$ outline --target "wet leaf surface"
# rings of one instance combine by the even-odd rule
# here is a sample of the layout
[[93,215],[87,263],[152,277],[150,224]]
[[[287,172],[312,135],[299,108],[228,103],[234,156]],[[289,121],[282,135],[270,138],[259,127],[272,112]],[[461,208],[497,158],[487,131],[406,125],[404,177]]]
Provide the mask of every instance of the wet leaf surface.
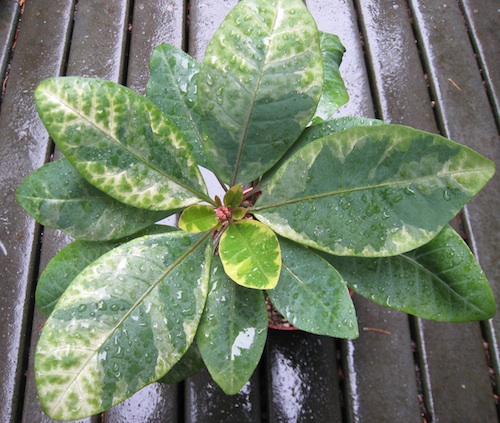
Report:
[[494,163],[468,148],[439,136],[402,126],[387,125],[353,128],[336,134],[315,140],[298,151],[277,170],[267,185],[252,212],[260,220],[279,234],[295,241],[336,255],[381,257],[399,254],[419,247],[433,239],[447,223],[486,183],[494,173]]
[[266,340],[268,319],[263,292],[242,287],[236,284],[227,277],[219,259],[214,257],[210,283],[211,287],[207,299],[206,308],[201,321],[196,340],[205,363],[212,377],[226,394],[237,394],[250,378],[258,364],[262,354]]
[[458,234],[449,226],[445,226],[438,236],[422,247],[399,256],[376,259],[324,256],[342,275],[352,289],[357,293],[383,306],[405,312],[425,319],[457,322],[489,319],[495,314],[496,304],[489,283],[469,248]]
[[322,61],[316,24],[301,0],[278,0],[271,2],[246,1],[235,6],[215,33],[206,51],[198,79],[199,97],[203,132],[206,137],[204,147],[211,167],[223,181],[231,185],[248,183],[261,175],[272,166],[298,137],[311,119],[321,95],[323,80]]
[[226,273],[232,280],[241,285],[249,288],[264,289],[274,288],[278,282],[281,268],[281,253],[278,240],[274,232],[264,225],[254,220],[242,220],[230,223],[220,239],[219,251],[220,257]]
[[129,397],[143,387],[165,375],[187,350],[193,341],[206,300],[212,252],[212,244],[210,235],[190,235],[179,230],[171,233],[145,236],[122,245],[102,256],[79,274],[63,295],[45,325],[35,353],[35,371],[38,390],[44,411],[53,419],[71,420],[96,414]]
[[358,330],[354,305],[349,294],[347,286],[342,277],[328,262],[309,249],[286,239],[280,238],[283,264],[280,279],[276,288],[267,291],[272,303],[276,308],[293,326],[312,333],[342,338],[357,338]]

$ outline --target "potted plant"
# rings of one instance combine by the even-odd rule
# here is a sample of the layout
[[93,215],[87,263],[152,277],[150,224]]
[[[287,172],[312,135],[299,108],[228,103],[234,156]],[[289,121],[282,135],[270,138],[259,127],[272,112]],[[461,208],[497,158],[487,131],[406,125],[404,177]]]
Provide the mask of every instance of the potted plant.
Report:
[[[212,376],[227,394],[237,393],[252,375],[265,346],[268,321],[265,296],[295,327],[312,333],[344,338],[358,337],[356,316],[349,289],[382,305],[427,319],[458,322],[491,318],[495,312],[495,301],[484,274],[465,243],[447,223],[484,186],[494,173],[494,164],[471,149],[434,134],[366,118],[330,118],[348,98],[338,69],[344,49],[335,35],[321,33],[301,0],[243,0],[231,11],[213,37],[201,65],[179,49],[164,44],[156,48],[151,61],[151,76],[145,97],[110,81],[73,77],[46,79],[36,88],[35,99],[41,119],[65,158],[49,163],[27,176],[16,192],[19,203],[41,224],[61,229],[76,239],[52,258],[40,278],[35,296],[39,310],[49,315],[34,355],[36,380],[43,409],[51,418],[74,420],[106,410],[154,381],[174,382],[185,378],[205,364]],[[211,198],[198,166],[210,169],[219,180],[225,194]],[[177,228],[155,224],[162,218],[181,212]]]

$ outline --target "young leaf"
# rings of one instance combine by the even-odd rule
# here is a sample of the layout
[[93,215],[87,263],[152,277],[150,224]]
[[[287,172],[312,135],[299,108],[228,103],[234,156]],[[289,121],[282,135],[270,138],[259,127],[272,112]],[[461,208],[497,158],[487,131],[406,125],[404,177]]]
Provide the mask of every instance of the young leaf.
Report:
[[272,303],[281,314],[293,325],[300,329],[317,334],[335,337],[352,339],[358,337],[358,329],[354,305],[348,291],[347,286],[342,277],[328,262],[309,249],[285,239],[281,238],[280,242],[283,263],[279,283],[275,288],[266,291]]
[[[67,245],[58,252],[47,265],[43,271],[37,283],[35,297],[36,305],[40,312],[46,315],[50,314],[61,296],[77,275],[98,258],[119,245],[132,240],[128,237],[117,241],[101,242],[85,241],[77,240]],[[167,226],[161,225],[154,225],[135,235],[135,237],[159,233],[165,233],[178,229]]]
[[72,165],[93,185],[119,201],[140,208],[158,210],[171,210],[185,207],[203,200],[210,202],[203,180],[189,148],[178,129],[167,119],[153,102],[127,88],[112,82],[86,78],[67,77],[43,80],[34,92],[39,114],[53,140]]
[[236,207],[232,212],[232,218],[235,220],[239,220],[244,218],[246,214],[247,210],[246,208],[242,207]]
[[268,319],[264,296],[261,291],[244,288],[232,282],[225,274],[219,259],[214,257],[210,283],[211,287],[207,299],[206,307],[196,336],[196,340],[205,364],[215,382],[220,386],[225,393],[230,395],[238,393],[252,375],[260,360],[266,340]]
[[196,81],[200,66],[198,62],[188,54],[174,46],[166,44],[161,44],[154,49],[150,64],[150,78],[147,85],[147,97],[156,103],[161,110],[180,130],[184,139],[192,148],[192,152],[198,164],[207,167],[205,155],[202,145],[203,140],[201,130],[200,113],[198,105]]
[[252,212],[257,218],[279,234],[300,243],[337,255],[381,257],[395,255],[417,248],[430,241],[457,212],[481,189],[494,173],[494,163],[466,147],[436,135],[402,126],[385,124],[377,127],[359,127],[316,140],[300,150],[282,165],[269,182]]
[[244,0],[234,7],[215,34],[207,48],[198,79],[199,102],[202,113],[202,126],[205,137],[204,148],[211,167],[222,180],[232,186],[238,183],[247,183],[259,177],[275,163],[298,137],[312,117],[320,97],[323,84],[323,69],[318,33],[314,20],[301,0],[275,0],[263,2],[251,0]]
[[181,231],[142,237],[118,247],[101,257],[79,274],[63,295],[45,325],[35,353],[35,371],[37,387],[44,412],[54,419],[73,420],[96,414],[129,397],[143,387],[165,375],[188,349],[194,338],[205,303],[213,248],[210,235],[191,235]]
[[213,206],[205,205],[193,205],[184,210],[179,219],[178,225],[180,229],[193,233],[203,232],[216,227],[218,223],[218,220],[215,214]]
[[359,294],[381,305],[427,319],[441,321],[461,322],[488,319],[494,316],[496,307],[494,297],[487,279],[468,247],[458,234],[449,226],[445,226],[438,236],[422,247],[399,256],[375,259],[327,256],[323,256],[338,269],[353,290]]
[[243,199],[243,187],[239,184],[232,187],[225,193],[224,198],[224,204],[225,206],[229,206],[234,209],[238,207],[241,203]]
[[241,285],[249,288],[264,289],[271,289],[275,287],[279,278],[281,267],[281,253],[278,240],[274,232],[261,223],[254,220],[242,220],[234,222],[230,222],[220,239],[219,254],[226,273],[232,280]]
[[200,352],[195,342],[193,342],[187,351],[165,376],[158,380],[158,382],[168,384],[174,384],[182,381],[196,374],[203,369],[204,365]]
[[59,229],[76,239],[91,241],[105,241],[123,238],[139,231],[176,212],[176,210],[166,211],[155,211],[136,208],[122,203],[109,196],[88,183],[66,159],[61,159],[47,164],[28,175],[16,190],[16,198],[21,205],[32,217],[45,226]]
[[339,68],[345,48],[342,45],[338,36],[331,34],[320,32],[320,45],[324,66],[324,80],[322,94],[317,109],[313,118],[313,122],[318,122],[329,119],[338,108],[343,105],[349,100],[349,96],[345,87],[344,82],[339,72]]

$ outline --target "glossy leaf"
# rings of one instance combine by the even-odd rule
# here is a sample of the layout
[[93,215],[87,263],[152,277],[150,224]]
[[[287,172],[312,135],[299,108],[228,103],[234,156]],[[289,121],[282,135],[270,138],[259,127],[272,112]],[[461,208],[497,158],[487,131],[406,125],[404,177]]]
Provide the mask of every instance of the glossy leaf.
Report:
[[275,287],[279,278],[281,266],[281,252],[277,237],[270,229],[261,223],[254,220],[242,220],[230,223],[220,239],[219,252],[226,274],[235,282],[248,288],[265,289],[271,289]]
[[272,0],[268,1],[244,0],[234,7],[215,34],[207,48],[198,78],[199,102],[202,113],[202,126],[205,138],[204,146],[210,166],[222,180],[230,185],[245,184],[259,177],[275,163],[298,137],[313,115],[322,92],[323,80],[323,70],[318,33],[314,20],[301,0]]
[[239,184],[232,187],[228,190],[224,196],[224,204],[225,206],[229,206],[233,209],[239,207],[243,199],[243,187]]
[[375,259],[325,256],[340,272],[353,290],[359,294],[381,305],[430,320],[457,322],[488,319],[494,316],[496,307],[494,297],[487,279],[468,247],[458,234],[450,226],[446,226],[437,237],[424,246],[399,256]]
[[320,32],[320,45],[324,66],[324,80],[322,94],[312,122],[318,122],[329,119],[339,107],[348,102],[349,96],[340,73],[339,68],[345,49],[338,36],[331,34]]
[[213,263],[211,278],[211,286],[207,299],[205,311],[202,317],[196,339],[204,362],[212,377],[226,394],[237,394],[252,375],[262,355],[266,340],[268,319],[266,305],[263,293],[258,290],[246,289],[232,282],[225,274],[219,259],[215,257]]
[[[120,245],[132,239],[128,237],[115,241],[101,242],[76,240],[65,246],[52,258],[43,271],[37,282],[35,297],[37,308],[43,314],[48,315],[52,312],[57,302],[67,288],[77,275],[98,258]],[[165,233],[178,229],[167,226],[161,225],[154,225],[136,234],[135,237],[143,236],[147,234]]]
[[180,217],[178,224],[179,228],[188,232],[193,233],[203,232],[216,227],[219,222],[214,212],[213,206],[205,205],[193,205],[184,210]]
[[206,167],[205,154],[202,145],[201,118],[198,104],[196,83],[200,65],[195,59],[175,46],[165,44],[161,44],[154,49],[150,64],[150,78],[147,85],[147,97],[153,101],[161,110],[180,130],[184,139],[192,148],[192,152],[198,164]]
[[35,372],[38,391],[44,412],[54,419],[73,420],[96,414],[129,397],[143,387],[165,375],[187,350],[193,341],[205,303],[213,247],[210,235],[191,235],[181,231],[142,237],[118,247],[101,257],[79,274],[63,295],[45,325],[35,353]]
[[247,212],[247,209],[243,207],[237,207],[231,212],[233,213],[232,216],[234,220],[239,220],[244,218]]
[[67,160],[61,159],[47,164],[28,175],[16,190],[16,198],[21,205],[32,217],[45,226],[59,229],[76,239],[91,241],[104,241],[118,239],[135,233],[176,212],[176,210],[166,211],[156,211],[141,209],[123,204],[89,184]]
[[466,147],[439,136],[398,125],[382,125],[377,127],[353,128],[331,136],[318,139],[300,150],[282,165],[269,182],[252,212],[257,218],[279,234],[300,243],[337,255],[382,257],[399,254],[416,248],[430,241],[459,210],[482,188],[494,172],[494,163]]
[[358,328],[354,306],[346,284],[339,273],[325,260],[308,248],[282,238],[280,242],[283,263],[279,283],[275,288],[266,291],[274,307],[293,325],[307,332],[335,337],[352,339],[358,337]]
[[87,78],[68,77],[43,80],[35,91],[35,98],[40,116],[53,140],[65,156],[90,183],[119,201],[140,208],[159,210],[169,210],[178,209],[205,200],[210,202],[203,180],[189,148],[178,129],[168,120],[153,102],[127,88],[112,82]]
[[283,164],[299,150],[315,140],[336,134],[350,128],[362,126],[378,126],[386,123],[380,120],[361,117],[342,117],[344,118],[339,118],[317,123],[305,129],[299,138],[273,168],[263,176],[262,183],[266,184]]
[[204,365],[200,352],[195,342],[193,342],[187,351],[165,376],[158,380],[159,383],[174,384],[180,382],[196,374],[203,369]]

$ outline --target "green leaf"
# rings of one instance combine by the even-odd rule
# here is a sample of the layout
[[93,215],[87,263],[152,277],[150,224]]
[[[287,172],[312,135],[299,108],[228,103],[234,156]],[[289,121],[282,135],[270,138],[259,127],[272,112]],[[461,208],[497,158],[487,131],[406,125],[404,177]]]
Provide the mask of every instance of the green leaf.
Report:
[[441,321],[461,322],[488,319],[494,316],[496,308],[494,297],[487,279],[468,247],[458,234],[450,226],[445,226],[438,236],[424,246],[399,256],[375,259],[325,256],[329,262],[337,268],[354,291],[381,305],[427,319]]
[[257,218],[279,234],[295,241],[335,255],[367,256],[378,257],[396,255],[422,246],[436,236],[444,226],[488,181],[494,173],[494,163],[468,148],[436,135],[402,126],[387,125],[354,128],[311,142],[286,161],[270,180],[252,212]]
[[67,160],[61,159],[47,164],[28,175],[16,190],[16,198],[21,205],[32,217],[45,226],[59,229],[76,239],[91,241],[105,241],[121,238],[135,233],[176,212],[176,210],[166,211],[154,211],[136,208],[123,204],[89,184]]
[[178,224],[179,228],[191,233],[203,232],[216,227],[219,222],[215,214],[213,206],[205,205],[193,205],[184,210],[180,217]]
[[[117,241],[99,242],[78,240],[71,243],[66,246],[59,251],[46,266],[37,282],[35,298],[37,307],[41,313],[48,315],[52,312],[58,300],[77,275],[93,262],[101,256],[119,245],[132,240],[128,237]],[[147,234],[164,233],[177,229],[168,226],[160,225],[154,225],[134,235],[136,237],[143,236]]]
[[232,187],[225,193],[224,198],[224,205],[230,207],[234,209],[240,206],[241,203],[243,199],[243,187],[239,184]]
[[254,220],[242,220],[234,222],[230,222],[220,239],[219,252],[225,272],[232,280],[241,285],[249,288],[264,289],[271,289],[275,287],[279,278],[281,267],[281,253],[278,240],[274,232],[261,223]]
[[163,114],[153,102],[127,88],[108,81],[74,77],[44,79],[36,89],[35,96],[39,114],[53,140],[72,165],[93,185],[119,201],[134,207],[157,210],[175,210],[201,201],[210,201],[203,180],[189,148],[178,129]]
[[161,44],[154,49],[150,64],[150,78],[147,85],[147,97],[156,103],[163,113],[179,128],[185,141],[191,146],[193,154],[198,164],[207,167],[205,155],[202,145],[201,118],[198,104],[196,83],[200,66],[198,62],[188,54],[174,46],[166,44]]
[[345,49],[338,36],[331,34],[320,32],[320,45],[324,66],[324,79],[322,95],[319,102],[316,112],[313,118],[313,122],[318,122],[329,119],[333,114],[341,106],[348,102],[349,96],[340,73],[339,68]]
[[208,161],[220,179],[231,185],[248,183],[260,176],[276,162],[297,138],[312,118],[321,94],[323,83],[323,69],[318,33],[314,20],[301,0],[278,0],[266,1],[244,0],[234,7],[215,34],[206,51],[198,79],[199,102],[202,113],[202,126],[205,137],[204,146]]
[[193,342],[187,351],[165,376],[158,380],[158,382],[168,384],[174,384],[182,381],[196,374],[203,369],[204,365],[200,352],[195,342]]
[[247,209],[243,207],[238,207],[233,210],[232,218],[235,220],[238,220],[243,219],[246,215]]
[[211,259],[213,250],[210,234],[192,235],[180,231],[142,237],[120,246],[99,258],[77,276],[61,298],[45,325],[35,353],[35,371],[37,387],[44,412],[53,419],[72,420],[96,414],[129,397],[143,387],[165,375],[187,350],[193,341],[206,300]]
[[350,128],[362,126],[378,126],[386,123],[380,120],[361,117],[342,117],[344,118],[330,119],[332,120],[317,123],[305,129],[299,138],[273,168],[265,174],[262,180],[262,184],[266,184],[283,164],[296,152],[310,143],[318,139],[336,134]]
[[211,278],[211,286],[207,299],[205,311],[202,317],[196,339],[198,345],[204,361],[212,377],[225,393],[230,395],[238,393],[252,375],[260,360],[266,341],[268,319],[266,305],[263,293],[257,290],[247,289],[233,283],[225,274],[220,261],[215,257],[213,263]]
[[307,332],[335,337],[352,339],[358,337],[358,328],[354,306],[346,284],[339,273],[325,260],[309,249],[285,239],[281,238],[280,242],[283,263],[279,283],[275,288],[266,291],[276,309],[293,325]]

